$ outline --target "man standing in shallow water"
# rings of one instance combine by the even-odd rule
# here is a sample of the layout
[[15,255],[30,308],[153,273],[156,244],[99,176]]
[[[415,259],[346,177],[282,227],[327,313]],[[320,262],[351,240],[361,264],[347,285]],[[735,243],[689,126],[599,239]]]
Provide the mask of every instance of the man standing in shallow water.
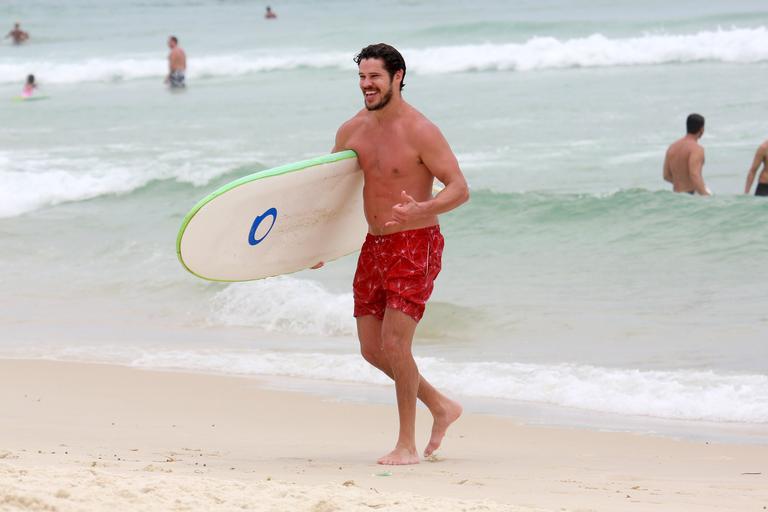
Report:
[[757,148],[753,161],[748,171],[744,193],[749,194],[758,170],[762,167],[762,170],[760,171],[757,185],[755,192],[755,196],[768,196],[768,139]]
[[186,55],[183,49],[178,44],[178,39],[174,36],[170,36],[168,40],[168,46],[171,50],[168,57],[169,65],[169,72],[165,80],[166,83],[173,89],[185,87]]
[[674,192],[683,192],[691,194],[697,193],[703,196],[712,195],[704,183],[702,174],[704,162],[704,150],[698,141],[703,136],[705,120],[703,116],[694,113],[689,115],[686,122],[687,134],[682,138],[670,145],[667,151],[663,167],[663,177],[665,181],[672,183]]
[[14,44],[18,45],[23,43],[29,39],[29,34],[25,31],[20,28],[20,23],[16,22],[13,29],[4,37],[7,38],[11,37]]
[[[411,350],[413,336],[441,267],[441,257],[444,241],[440,233],[437,215],[452,210],[469,199],[468,187],[453,152],[438,128],[402,98],[406,68],[403,56],[395,49],[385,43],[367,46],[354,58],[359,68],[359,85],[364,97],[364,108],[339,128],[333,151],[354,150],[364,174],[364,210],[368,226],[368,233],[360,254],[353,284],[356,322],[362,355],[370,363],[395,381],[399,421],[399,434],[395,448],[377,461],[381,464],[415,464],[420,461],[415,442],[416,398],[420,399],[434,416],[430,439],[424,451],[424,456],[430,456],[439,446],[448,428],[462,413],[461,405],[443,395],[420,375]],[[433,198],[432,191],[434,177],[446,187]]]

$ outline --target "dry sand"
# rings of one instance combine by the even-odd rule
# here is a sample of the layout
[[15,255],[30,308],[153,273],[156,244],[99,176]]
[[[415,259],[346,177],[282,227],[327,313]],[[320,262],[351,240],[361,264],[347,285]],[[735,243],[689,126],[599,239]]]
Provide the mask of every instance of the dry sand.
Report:
[[[0,511],[9,510],[150,510],[369,511],[374,510],[471,511],[624,511],[768,511],[768,446],[682,441],[658,437],[557,428],[523,426],[508,418],[466,414],[453,426],[436,457],[411,467],[380,467],[373,462],[392,447],[396,430],[395,408],[388,406],[351,404],[300,393],[265,391],[256,379],[136,370],[117,366],[3,359],[0,363]],[[431,426],[427,412],[420,409],[417,428],[425,443]]]

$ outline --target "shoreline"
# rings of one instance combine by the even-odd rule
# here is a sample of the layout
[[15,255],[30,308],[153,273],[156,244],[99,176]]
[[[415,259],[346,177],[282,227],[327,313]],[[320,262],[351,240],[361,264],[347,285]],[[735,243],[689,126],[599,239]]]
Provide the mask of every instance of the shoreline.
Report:
[[[598,432],[611,432],[644,435],[695,442],[702,441],[735,444],[768,445],[768,424],[737,422],[676,419],[648,416],[626,415],[568,407],[562,405],[485,397],[450,394],[462,404],[468,413],[504,418],[525,426],[576,429]],[[395,407],[394,389],[386,384],[294,376],[263,374],[224,373],[223,371],[192,368],[136,365],[119,361],[104,361],[84,359],[64,359],[52,357],[0,354],[0,361],[44,362],[74,364],[118,366],[122,368],[143,371],[231,378],[247,380],[262,390],[305,394],[352,404]]]
[[[155,371],[100,364],[0,359],[0,509],[34,503],[64,510],[101,510],[109,506],[164,510],[177,501],[192,510],[227,510],[248,502],[257,510],[368,510],[372,507],[401,510],[501,510],[761,510],[768,502],[768,446],[698,442],[644,435],[520,424],[512,419],[468,412],[452,427],[436,457],[413,466],[385,467],[374,464],[377,457],[390,449],[396,432],[396,410],[390,405],[352,403],[313,394],[263,389],[264,382],[251,378]],[[427,412],[420,407],[417,418],[418,440],[426,443],[431,423]]]

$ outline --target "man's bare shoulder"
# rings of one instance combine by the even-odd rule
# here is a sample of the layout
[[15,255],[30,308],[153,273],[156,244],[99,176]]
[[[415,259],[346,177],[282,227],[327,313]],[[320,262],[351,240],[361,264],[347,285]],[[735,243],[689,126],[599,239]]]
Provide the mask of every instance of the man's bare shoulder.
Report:
[[344,122],[340,127],[338,131],[341,133],[350,133],[355,131],[365,126],[368,120],[367,112],[364,108],[351,118]]
[[420,145],[433,143],[437,140],[442,140],[443,136],[437,125],[420,112],[414,108],[409,106],[409,110],[405,118],[405,126],[407,127],[409,138]]
[[696,153],[704,153],[704,149],[702,145],[695,141],[685,137],[676,141],[670,145],[667,151],[667,155],[688,155]]
[[363,109],[341,125],[337,131],[336,136],[336,149],[350,149],[348,146],[349,140],[355,133],[364,128],[368,121],[367,111]]
[[683,148],[686,146],[687,142],[685,138],[681,138],[671,143],[668,149],[668,150],[673,152],[679,149],[679,148]]

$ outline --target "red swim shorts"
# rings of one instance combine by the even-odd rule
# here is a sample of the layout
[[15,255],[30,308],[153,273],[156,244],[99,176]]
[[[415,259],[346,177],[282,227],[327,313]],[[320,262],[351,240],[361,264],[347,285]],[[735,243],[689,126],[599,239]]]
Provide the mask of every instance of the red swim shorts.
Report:
[[385,235],[374,235],[368,234],[362,247],[353,283],[355,317],[373,315],[382,320],[386,308],[396,309],[410,316],[418,322],[424,313],[425,305],[433,290],[434,281],[441,269],[441,258],[444,245],[444,240],[438,225],[405,231]]

